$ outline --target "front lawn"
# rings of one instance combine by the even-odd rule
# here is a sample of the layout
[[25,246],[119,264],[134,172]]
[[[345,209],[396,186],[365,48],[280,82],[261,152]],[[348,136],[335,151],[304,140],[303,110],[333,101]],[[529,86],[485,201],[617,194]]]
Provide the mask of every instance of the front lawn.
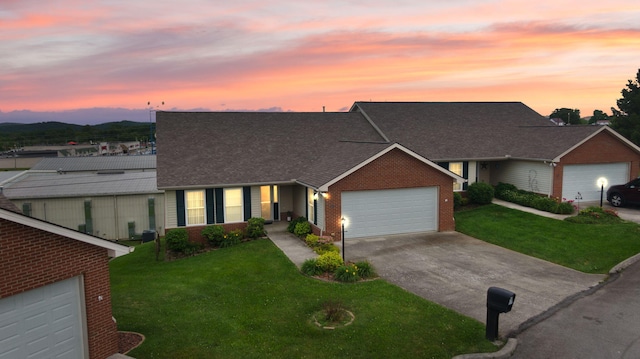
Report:
[[640,252],[640,226],[634,223],[600,224],[582,224],[548,218],[494,204],[456,212],[456,230],[467,235],[519,252],[588,273],[606,273],[614,266],[624,260]]
[[[283,253],[268,240],[258,240],[171,262],[156,261],[153,242],[138,246],[135,252],[113,260],[110,265],[113,314],[117,320],[119,330],[139,332],[146,336],[146,341],[129,354],[137,358],[354,358],[448,358],[462,353],[495,351],[499,349],[484,338],[485,330],[481,323],[418,297],[382,280],[375,280],[350,284],[325,282],[302,275]],[[351,325],[333,330],[320,329],[309,319],[329,300],[339,301],[356,316]]]

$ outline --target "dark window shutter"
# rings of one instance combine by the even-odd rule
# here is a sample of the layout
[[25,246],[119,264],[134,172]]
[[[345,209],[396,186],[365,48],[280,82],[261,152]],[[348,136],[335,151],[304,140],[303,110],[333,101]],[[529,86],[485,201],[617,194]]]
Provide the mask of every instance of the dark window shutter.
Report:
[[[470,162],[466,161],[464,162],[463,163],[463,178],[468,179],[469,175],[468,173],[469,171],[469,163]],[[464,182],[463,185],[463,190],[467,190],[468,186],[468,182]]]
[[186,218],[185,197],[184,190],[176,190],[176,200],[177,220],[177,224],[179,227],[186,226]]
[[318,201],[314,199],[313,203],[314,215],[314,220],[313,222],[316,226],[317,224],[317,218],[318,212],[317,205]]
[[149,229],[155,231],[156,227],[155,206],[155,198],[151,197],[149,198],[148,199],[148,209],[149,225]]
[[249,218],[251,218],[251,187],[247,186],[243,187],[243,197],[244,217],[244,221],[248,221]]
[[224,210],[223,193],[223,189],[221,188],[216,188],[214,189],[215,199],[215,213],[216,223],[224,223]]
[[214,210],[215,206],[214,197],[214,190],[212,189],[206,189],[205,192],[205,201],[207,220],[207,224],[211,224],[215,223]]

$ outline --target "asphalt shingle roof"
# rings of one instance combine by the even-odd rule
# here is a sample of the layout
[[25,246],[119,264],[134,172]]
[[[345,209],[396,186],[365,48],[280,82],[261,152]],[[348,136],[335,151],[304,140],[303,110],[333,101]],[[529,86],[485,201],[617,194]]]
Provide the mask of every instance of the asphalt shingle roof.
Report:
[[550,123],[547,119],[520,102],[356,102],[351,111],[361,111],[369,117],[391,141],[395,141],[434,161],[486,159],[497,159],[505,157],[535,159],[552,159],[601,128],[597,126],[557,126]]
[[350,112],[329,113],[263,112],[157,112],[158,188],[162,189],[215,186],[302,182],[314,187],[322,186],[388,147],[397,143],[432,161],[494,160],[512,158],[539,160],[552,160],[601,129],[601,126],[556,126],[521,102],[355,102]]
[[293,112],[263,113],[212,112],[204,113],[174,112],[157,112],[158,187],[162,188],[216,185],[274,183],[288,183],[296,180],[316,186],[320,186],[391,145],[385,142],[360,113],[297,113]]

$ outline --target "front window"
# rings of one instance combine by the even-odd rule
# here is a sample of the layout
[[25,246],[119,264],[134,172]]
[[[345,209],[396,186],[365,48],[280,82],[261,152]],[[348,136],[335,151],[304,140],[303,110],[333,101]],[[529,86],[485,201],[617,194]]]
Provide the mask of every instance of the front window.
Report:
[[[461,177],[463,176],[463,163],[461,162],[452,162],[450,163],[449,164],[449,171],[450,171],[457,175]],[[456,191],[461,191],[462,189],[462,183],[454,182],[453,186],[453,190]]]
[[318,194],[314,194],[314,192],[312,189],[308,189],[308,196],[307,194],[308,200],[308,219],[311,223],[315,223],[315,219],[314,200]]
[[225,219],[225,223],[238,222],[243,222],[242,197],[242,188],[230,188],[224,190]]
[[205,195],[204,191],[185,191],[185,196],[187,216],[187,225],[194,225],[205,224]]

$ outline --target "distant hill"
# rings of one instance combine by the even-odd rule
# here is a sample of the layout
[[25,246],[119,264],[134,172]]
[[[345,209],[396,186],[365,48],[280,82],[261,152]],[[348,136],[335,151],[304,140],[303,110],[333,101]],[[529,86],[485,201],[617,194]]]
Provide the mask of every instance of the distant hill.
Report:
[[100,142],[115,142],[140,140],[147,141],[150,133],[150,123],[127,121],[121,121],[92,125],[77,125],[58,122],[45,122],[28,124],[6,123],[0,123],[0,151],[6,151],[15,147],[42,145],[63,145],[70,141],[79,143]]

